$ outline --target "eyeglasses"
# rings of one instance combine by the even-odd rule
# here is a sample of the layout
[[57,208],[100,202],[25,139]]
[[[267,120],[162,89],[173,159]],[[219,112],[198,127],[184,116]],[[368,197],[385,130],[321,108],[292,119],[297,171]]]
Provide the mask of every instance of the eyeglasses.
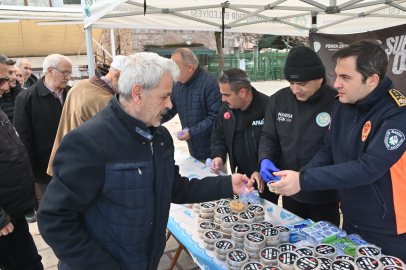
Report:
[[220,79],[222,81],[240,81],[245,82],[249,84],[250,84],[250,81],[242,79],[238,79],[229,77],[223,72],[225,71],[222,71],[221,74],[222,75]]
[[4,83],[9,81],[11,79],[8,77],[6,78],[0,78],[0,85],[1,87]]
[[63,71],[58,69],[54,67],[52,68],[60,72],[65,76],[72,75],[72,72],[67,71]]

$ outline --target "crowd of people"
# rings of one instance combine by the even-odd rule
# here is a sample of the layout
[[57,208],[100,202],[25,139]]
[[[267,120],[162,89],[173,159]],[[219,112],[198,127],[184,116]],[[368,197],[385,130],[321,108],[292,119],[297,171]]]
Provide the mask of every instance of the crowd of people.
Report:
[[[406,260],[406,205],[403,197],[406,192],[405,150],[406,116],[405,96],[385,74],[388,62],[386,55],[379,43],[373,40],[364,40],[349,45],[335,53],[337,78],[333,88],[326,83],[326,70],[320,57],[310,47],[300,46],[290,49],[283,74],[290,85],[269,97],[253,87],[245,70],[234,68],[222,72],[219,79],[199,65],[197,58],[189,48],[175,49],[170,60],[153,53],[136,53],[131,56],[116,56],[107,75],[85,79],[70,87],[72,64],[68,57],[58,54],[47,55],[43,63],[43,78],[36,78],[32,73],[32,65],[27,59],[11,60],[0,54],[0,269],[44,269],[27,223],[37,221],[40,234],[59,259],[58,269],[156,269],[165,247],[165,235],[170,203],[194,203],[232,197],[246,186],[251,190],[258,189],[262,198],[277,204],[280,194],[285,209],[303,218],[340,224],[339,208],[343,213],[343,228],[349,233],[357,233],[367,241],[381,247],[383,253]],[[207,177],[201,180],[182,177],[174,161],[173,137],[162,124],[177,115],[180,119],[183,132],[177,139],[187,142],[191,156],[203,162],[210,157],[214,164],[213,173],[228,172],[225,166],[228,158],[232,175]]]

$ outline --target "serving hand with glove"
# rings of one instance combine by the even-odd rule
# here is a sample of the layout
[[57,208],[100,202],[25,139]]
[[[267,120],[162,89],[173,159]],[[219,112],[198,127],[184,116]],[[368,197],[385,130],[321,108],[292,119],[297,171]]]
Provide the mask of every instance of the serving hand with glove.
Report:
[[273,172],[279,172],[280,170],[275,166],[273,162],[268,159],[264,159],[261,161],[261,165],[260,174],[264,182],[267,183],[271,181],[277,181],[281,179],[281,178],[274,175]]

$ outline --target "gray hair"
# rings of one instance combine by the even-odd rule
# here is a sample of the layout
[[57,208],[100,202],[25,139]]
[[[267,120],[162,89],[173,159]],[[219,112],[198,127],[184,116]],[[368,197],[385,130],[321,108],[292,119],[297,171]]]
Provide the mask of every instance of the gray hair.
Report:
[[25,61],[29,62],[29,60],[25,58],[20,58],[22,59],[18,59],[16,62],[17,68],[18,66],[21,70],[22,66],[22,62]]
[[171,54],[173,55],[178,53],[181,55],[183,64],[186,66],[191,63],[193,67],[196,68],[198,67],[199,62],[195,54],[190,49],[186,48],[178,48]]
[[162,77],[164,72],[170,73],[174,82],[176,82],[180,72],[178,66],[173,60],[164,58],[155,53],[140,52],[130,55],[128,60],[125,63],[119,79],[118,86],[121,97],[127,100],[131,98],[132,93],[132,89],[135,84],[140,84],[146,94],[150,94],[150,91],[158,86]]
[[52,55],[48,55],[44,60],[43,65],[43,73],[46,74],[49,67],[56,68],[57,68],[57,66],[61,60],[62,59],[66,60],[67,61],[72,65],[72,64],[69,58],[63,55],[59,54],[50,54]]
[[5,64],[9,65],[7,63],[9,60],[9,58],[4,55],[0,53],[0,64]]

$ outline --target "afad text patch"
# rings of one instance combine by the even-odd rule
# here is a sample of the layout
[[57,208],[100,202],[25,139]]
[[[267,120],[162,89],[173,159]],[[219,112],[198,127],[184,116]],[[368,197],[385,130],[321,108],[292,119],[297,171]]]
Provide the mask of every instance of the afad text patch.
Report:
[[231,116],[230,111],[229,113],[228,111],[224,113],[224,117],[226,120],[230,119]]
[[395,89],[391,89],[389,92],[398,105],[399,107],[406,106],[406,97],[399,91]]
[[371,123],[372,122],[368,121],[364,124],[364,126],[362,130],[362,141],[365,141],[367,138],[371,130]]
[[396,129],[388,129],[385,135],[384,141],[385,145],[388,150],[395,150],[403,143],[405,139],[405,135],[400,131]]

